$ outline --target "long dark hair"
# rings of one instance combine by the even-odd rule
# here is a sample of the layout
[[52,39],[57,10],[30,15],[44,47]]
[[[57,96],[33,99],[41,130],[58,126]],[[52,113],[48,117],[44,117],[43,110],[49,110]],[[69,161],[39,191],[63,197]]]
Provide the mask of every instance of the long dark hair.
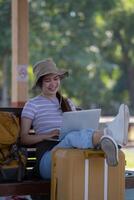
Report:
[[61,109],[63,112],[72,111],[71,107],[68,102],[67,100],[68,99],[64,97],[59,93],[61,92],[57,92],[56,95],[57,99],[58,98],[60,106],[61,104]]

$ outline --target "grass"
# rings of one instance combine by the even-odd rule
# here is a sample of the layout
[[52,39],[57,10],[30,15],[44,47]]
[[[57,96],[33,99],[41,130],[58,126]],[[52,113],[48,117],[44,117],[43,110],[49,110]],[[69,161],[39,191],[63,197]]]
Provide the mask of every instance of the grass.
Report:
[[123,149],[124,154],[125,152],[126,165],[126,169],[132,170],[133,169],[134,171],[134,148],[132,149],[133,148],[129,149]]

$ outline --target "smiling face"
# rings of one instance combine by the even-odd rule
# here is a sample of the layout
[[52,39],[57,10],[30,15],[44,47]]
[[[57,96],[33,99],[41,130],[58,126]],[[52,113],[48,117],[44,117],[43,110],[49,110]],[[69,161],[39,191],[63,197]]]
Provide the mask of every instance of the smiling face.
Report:
[[60,76],[56,74],[49,74],[47,75],[46,75],[42,77],[42,87],[41,87],[43,95],[47,97],[55,97],[58,90],[59,90],[60,84]]

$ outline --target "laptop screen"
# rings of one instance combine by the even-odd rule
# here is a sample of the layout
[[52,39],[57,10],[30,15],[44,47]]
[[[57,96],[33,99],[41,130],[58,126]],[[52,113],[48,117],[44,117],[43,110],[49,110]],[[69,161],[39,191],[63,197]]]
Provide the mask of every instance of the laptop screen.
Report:
[[97,128],[98,130],[99,121],[101,113],[101,109],[91,109],[87,110],[82,110],[78,111],[64,112],[63,115],[63,119],[61,131],[60,138],[62,138],[69,132],[74,131],[78,131],[82,129],[91,128],[96,130]]

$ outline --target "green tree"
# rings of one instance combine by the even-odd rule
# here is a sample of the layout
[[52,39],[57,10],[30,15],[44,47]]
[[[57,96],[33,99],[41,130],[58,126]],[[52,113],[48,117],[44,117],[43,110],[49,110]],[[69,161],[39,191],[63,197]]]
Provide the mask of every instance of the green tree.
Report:
[[[63,89],[64,94],[74,99],[75,102],[84,108],[101,106],[103,109],[103,114],[113,114],[121,102],[126,102],[131,106],[132,114],[134,113],[134,94],[133,90],[134,86],[133,73],[134,69],[133,65],[134,61],[133,57],[134,51],[133,45],[134,41],[133,37],[134,33],[133,26],[133,14],[134,16],[133,6],[134,0],[125,1],[121,0],[117,1],[113,0],[88,0],[80,1],[64,0],[60,1],[56,0],[37,0],[29,0],[30,27],[30,31],[29,35],[30,39],[29,49],[30,55],[30,64],[33,65],[36,61],[41,60],[47,57],[53,57],[59,67],[70,69],[71,76],[63,81]],[[8,66],[8,70],[10,73],[11,65],[11,28],[10,24],[11,18],[10,0],[0,0],[0,22],[1,28],[0,41],[0,62],[1,78],[2,76],[2,66]],[[32,80],[31,68],[29,68],[30,80]],[[8,76],[8,87],[10,88],[9,82],[10,80]]]
[[[111,34],[114,27],[113,15],[120,5],[117,1],[98,1],[100,0],[92,1],[93,0],[87,1],[58,1],[54,0],[48,1],[37,1],[30,0],[30,14],[31,18],[30,22],[31,26],[30,28],[31,34],[31,59],[32,61],[41,59],[45,57],[52,56],[58,65],[59,66],[67,68],[69,67],[72,75],[69,80],[64,82],[64,92],[69,94],[73,98],[83,107],[89,107],[100,106],[104,107],[105,113],[111,112],[119,106],[120,102],[124,101],[130,103],[128,90],[124,90],[122,84],[118,93],[116,88],[121,84],[120,79],[124,80],[122,70],[114,55],[115,53],[115,48]],[[106,19],[110,15],[111,17],[109,21]],[[110,25],[112,29],[108,29]],[[32,49],[36,49],[36,51],[32,51]]]
[[1,105],[5,106],[9,105],[8,104],[10,93],[10,88],[11,72],[11,5],[10,0],[5,0],[7,1],[1,0],[0,1],[0,39],[0,91]]

